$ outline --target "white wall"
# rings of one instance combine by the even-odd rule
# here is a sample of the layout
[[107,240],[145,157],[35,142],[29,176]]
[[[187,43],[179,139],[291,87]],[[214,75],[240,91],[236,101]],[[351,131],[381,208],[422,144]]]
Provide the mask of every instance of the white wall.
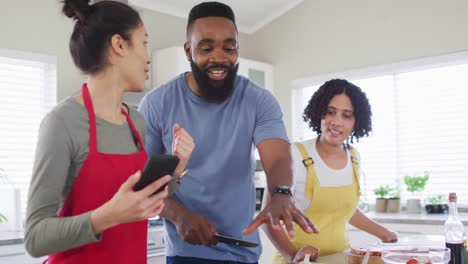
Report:
[[[274,92],[281,104],[289,132],[291,127],[290,92],[292,80],[299,79],[331,72],[338,72],[361,67],[392,63],[410,59],[468,50],[468,1],[462,0],[441,1],[437,0],[398,0],[386,1],[364,0],[347,1],[343,0],[307,0],[252,35],[240,34],[240,52],[242,57],[273,63],[275,67],[275,83]],[[77,91],[84,78],[74,66],[69,54],[68,43],[72,28],[72,21],[61,14],[59,0],[3,0],[0,12],[0,48],[4,48],[48,54],[57,56],[58,66],[58,86],[57,96],[59,101]],[[186,20],[144,9],[141,14],[150,36],[149,50],[159,49],[177,45],[182,46],[185,39]]]
[[[61,9],[62,5],[59,0],[8,0],[2,2],[0,8],[0,48],[4,48],[50,55],[57,57],[57,100],[60,101],[76,92],[80,90],[82,82],[86,79],[74,65],[70,55],[68,45],[73,26],[72,20],[61,14]],[[149,50],[159,49],[179,45],[182,47],[185,40],[185,35],[186,19],[171,16],[149,10],[143,9],[140,13],[149,34]],[[240,34],[240,42],[247,42],[249,37],[248,35]]]
[[249,43],[251,48],[247,51],[250,58],[273,63],[275,68],[275,83],[274,92],[279,100],[285,115],[286,124],[291,136],[291,105],[290,101],[291,81],[332,72],[340,72],[362,67],[392,63],[412,59],[468,50],[468,1],[412,0],[394,0],[390,1],[358,0],[351,1],[339,0],[307,0],[254,34]]
[[58,88],[57,97],[61,99],[76,89],[75,85],[81,82],[80,77],[74,66],[68,51],[68,40],[71,33],[72,25],[71,20],[60,14],[58,1],[48,0],[35,1],[33,0],[16,0],[14,1],[2,1],[0,12],[0,25],[1,29],[0,40],[0,48],[4,48],[50,55],[57,57],[57,74]]

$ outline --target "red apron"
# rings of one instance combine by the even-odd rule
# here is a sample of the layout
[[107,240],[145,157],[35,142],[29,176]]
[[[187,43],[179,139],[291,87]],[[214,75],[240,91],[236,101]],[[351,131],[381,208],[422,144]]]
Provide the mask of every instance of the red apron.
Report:
[[[96,209],[111,199],[128,177],[137,171],[143,169],[147,156],[139,134],[126,112],[122,111],[125,115],[128,123],[140,146],[140,151],[132,154],[110,154],[100,153],[97,148],[97,136],[95,115],[88,89],[86,83],[82,86],[82,96],[88,113],[90,129],[89,152],[85,161],[60,212],[58,217],[64,217],[78,215]],[[147,262],[146,250],[147,246],[147,220],[138,222],[117,225],[104,231],[100,241],[51,255],[48,260],[49,264],[64,263],[70,264],[81,263],[134,263],[141,264]]]

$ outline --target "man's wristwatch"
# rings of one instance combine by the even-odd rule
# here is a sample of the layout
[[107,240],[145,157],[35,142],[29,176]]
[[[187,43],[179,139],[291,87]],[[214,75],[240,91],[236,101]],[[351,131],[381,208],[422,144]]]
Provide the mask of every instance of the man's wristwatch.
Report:
[[274,186],[273,193],[274,194],[278,193],[281,194],[287,194],[292,196],[292,192],[290,186],[284,185],[279,185],[275,187]]

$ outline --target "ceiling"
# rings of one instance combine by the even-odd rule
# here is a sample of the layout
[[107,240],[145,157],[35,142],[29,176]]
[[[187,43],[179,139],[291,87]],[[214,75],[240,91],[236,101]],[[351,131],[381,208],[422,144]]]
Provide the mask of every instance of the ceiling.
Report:
[[[233,10],[236,16],[236,23],[240,32],[251,34],[255,32],[262,27],[266,25],[292,8],[304,1],[302,0],[217,0],[230,6]],[[152,10],[186,19],[191,8],[195,5],[205,1],[195,0],[128,0],[130,4]]]

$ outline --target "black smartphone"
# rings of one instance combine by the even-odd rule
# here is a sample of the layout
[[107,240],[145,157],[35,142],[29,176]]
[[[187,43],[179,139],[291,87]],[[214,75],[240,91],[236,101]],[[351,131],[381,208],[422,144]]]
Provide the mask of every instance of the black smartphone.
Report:
[[[166,175],[172,175],[174,172],[179,162],[179,158],[177,156],[169,155],[155,155],[150,157],[147,162],[142,172],[141,178],[133,187],[134,191],[138,191],[144,188],[155,181]],[[167,184],[166,184],[157,189],[153,194],[163,191]]]

